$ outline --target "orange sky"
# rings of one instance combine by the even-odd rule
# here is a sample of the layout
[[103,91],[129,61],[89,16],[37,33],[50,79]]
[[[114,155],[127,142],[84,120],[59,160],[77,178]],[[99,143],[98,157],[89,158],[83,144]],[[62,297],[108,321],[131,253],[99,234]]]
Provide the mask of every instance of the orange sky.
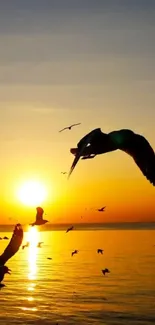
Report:
[[[132,0],[128,8],[122,4],[117,6],[91,1],[88,8],[81,0],[77,6],[72,5],[66,0],[65,7],[58,0],[53,9],[52,4],[43,3],[36,6],[29,1],[20,4],[21,8],[11,5],[6,8],[4,3],[0,5],[0,39],[1,43],[0,64],[1,68],[0,83],[0,139],[1,166],[0,175],[1,180],[0,195],[1,215],[0,224],[13,223],[16,218],[22,223],[32,222],[36,214],[35,207],[24,206],[20,201],[16,193],[19,185],[28,180],[37,180],[46,187],[48,194],[46,201],[42,204],[50,222],[101,222],[134,221],[155,221],[154,188],[141,173],[131,158],[124,153],[119,151],[100,156],[88,161],[80,161],[69,181],[60,171],[69,171],[74,157],[70,154],[69,149],[75,147],[80,138],[93,129],[101,126],[103,133],[123,128],[128,128],[145,136],[155,149],[155,130],[154,126],[155,116],[155,79],[155,45],[152,41],[155,30],[155,24],[153,17],[155,6],[137,5]],[[57,132],[65,126],[77,122],[83,123],[71,131]],[[96,213],[95,209],[104,205],[108,206],[104,214]]]

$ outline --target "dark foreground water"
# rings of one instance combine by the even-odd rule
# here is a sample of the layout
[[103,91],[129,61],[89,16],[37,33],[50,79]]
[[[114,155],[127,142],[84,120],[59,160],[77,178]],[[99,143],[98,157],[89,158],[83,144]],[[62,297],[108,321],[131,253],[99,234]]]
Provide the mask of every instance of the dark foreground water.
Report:
[[[103,230],[89,231],[75,230],[66,234],[65,231],[55,231],[37,232],[31,229],[32,233],[25,233],[24,244],[29,238],[31,242],[30,248],[21,249],[7,264],[12,271],[12,275],[6,275],[5,280],[6,287],[0,290],[0,325],[13,324],[72,324],[92,324],[125,325],[132,324],[138,325],[155,324],[155,245],[155,230]],[[100,270],[106,267],[110,269],[110,274],[104,276]],[[4,240],[0,242],[0,252],[2,252],[8,242]],[[99,255],[96,251],[99,247],[104,249],[103,255]],[[0,236],[6,235],[11,238],[11,232],[0,232]],[[39,241],[43,241],[42,248],[37,248],[35,244]],[[71,252],[76,249],[80,250],[78,254],[71,257]],[[51,256],[52,260],[46,258]]]

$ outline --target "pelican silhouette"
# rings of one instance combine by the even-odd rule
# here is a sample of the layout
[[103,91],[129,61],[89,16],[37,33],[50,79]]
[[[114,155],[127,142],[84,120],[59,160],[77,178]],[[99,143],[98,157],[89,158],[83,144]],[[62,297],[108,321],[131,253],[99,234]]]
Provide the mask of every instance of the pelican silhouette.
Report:
[[78,253],[78,250],[74,250],[71,254],[72,257],[73,255]]
[[102,272],[105,276],[106,273],[110,273],[109,269],[106,268],[102,270]]
[[70,227],[66,230],[66,234],[67,233],[72,230],[73,230],[74,227],[72,226]]
[[70,151],[75,157],[75,158],[69,172],[68,179],[71,174],[80,158],[85,159],[93,158],[97,155],[117,150],[121,150],[125,152],[131,156],[145,177],[155,186],[155,154],[152,148],[147,140],[141,135],[137,134],[130,130],[126,129],[111,132],[108,134],[103,133],[99,127],[89,133],[80,140],[76,148],[71,148]]
[[103,249],[98,249],[97,251],[98,255],[99,253],[102,254],[103,254]]
[[23,237],[23,230],[20,224],[17,224],[14,229],[14,231],[11,239],[9,243],[3,253],[0,257],[0,284],[1,284],[0,287],[2,287],[4,286],[1,282],[2,282],[6,273],[10,274],[10,272],[11,270],[5,265],[8,260],[13,256],[16,254],[20,247],[22,243]]
[[101,212],[105,212],[104,211],[106,207],[105,205],[104,207],[97,209],[97,211]]
[[72,128],[72,127],[80,125],[82,123],[75,123],[77,124],[73,124],[60,130],[59,132],[61,132],[68,129],[69,130],[73,129]]
[[43,219],[43,215],[44,211],[41,207],[38,207],[36,208],[37,212],[36,217],[36,221],[33,223],[29,225],[34,226],[36,226],[34,225],[38,226],[42,225],[48,222],[48,221]]

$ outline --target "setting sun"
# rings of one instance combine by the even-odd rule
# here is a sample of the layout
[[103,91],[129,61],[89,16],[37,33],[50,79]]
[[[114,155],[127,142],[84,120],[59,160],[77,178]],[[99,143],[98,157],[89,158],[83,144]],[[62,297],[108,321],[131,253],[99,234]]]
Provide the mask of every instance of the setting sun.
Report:
[[35,206],[41,204],[46,199],[47,193],[45,188],[44,185],[39,182],[35,181],[28,181],[21,185],[21,186],[18,191],[18,197],[22,203],[28,206]]

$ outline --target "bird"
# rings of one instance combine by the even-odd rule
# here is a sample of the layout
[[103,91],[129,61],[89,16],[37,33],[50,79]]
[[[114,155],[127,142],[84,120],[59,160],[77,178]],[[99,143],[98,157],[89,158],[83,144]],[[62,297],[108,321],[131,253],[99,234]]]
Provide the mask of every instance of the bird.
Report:
[[65,175],[66,174],[68,173],[66,172],[61,172],[61,174]]
[[40,248],[41,248],[41,244],[44,242],[38,242],[37,247]]
[[20,224],[16,224],[10,241],[6,248],[0,257],[0,285],[1,287],[6,286],[1,283],[3,280],[6,273],[9,274],[10,274],[11,270],[5,265],[8,260],[13,256],[16,254],[20,247],[22,243],[23,239],[23,230],[21,225]]
[[97,253],[99,254],[99,253],[103,254],[103,249],[97,249]]
[[74,250],[71,254],[72,257],[73,255],[78,253],[78,250]]
[[71,167],[68,176],[68,180],[77,163],[80,158],[85,159],[94,158],[95,156],[117,150],[121,150],[123,151],[132,157],[142,173],[153,186],[155,186],[155,153],[148,141],[141,135],[135,133],[131,130],[127,129],[124,129],[113,131],[107,134],[102,132],[100,128],[98,128],[93,130],[81,139],[78,144],[76,148],[71,148],[70,151],[75,157],[75,158]]
[[8,240],[9,238],[6,236],[3,237],[4,240]]
[[66,231],[66,233],[67,233],[72,230],[73,230],[74,226],[69,227]]
[[44,211],[41,207],[38,207],[36,208],[37,212],[36,217],[36,221],[33,223],[29,225],[34,226],[39,226],[44,224],[48,222],[48,221],[43,219],[43,215]]
[[75,123],[77,124],[73,124],[60,130],[59,132],[61,132],[68,129],[69,130],[73,129],[72,128],[72,127],[80,125],[82,123]]
[[26,248],[24,247],[29,247],[30,243],[28,242],[24,245],[22,245],[22,249]]
[[109,269],[105,268],[106,269],[102,269],[102,272],[105,276],[106,273],[110,273]]
[[0,240],[2,240],[2,237],[0,237]]
[[106,207],[107,206],[97,209],[97,211],[101,212],[105,212],[104,211]]
[[47,257],[48,260],[52,260],[52,258],[51,257]]

